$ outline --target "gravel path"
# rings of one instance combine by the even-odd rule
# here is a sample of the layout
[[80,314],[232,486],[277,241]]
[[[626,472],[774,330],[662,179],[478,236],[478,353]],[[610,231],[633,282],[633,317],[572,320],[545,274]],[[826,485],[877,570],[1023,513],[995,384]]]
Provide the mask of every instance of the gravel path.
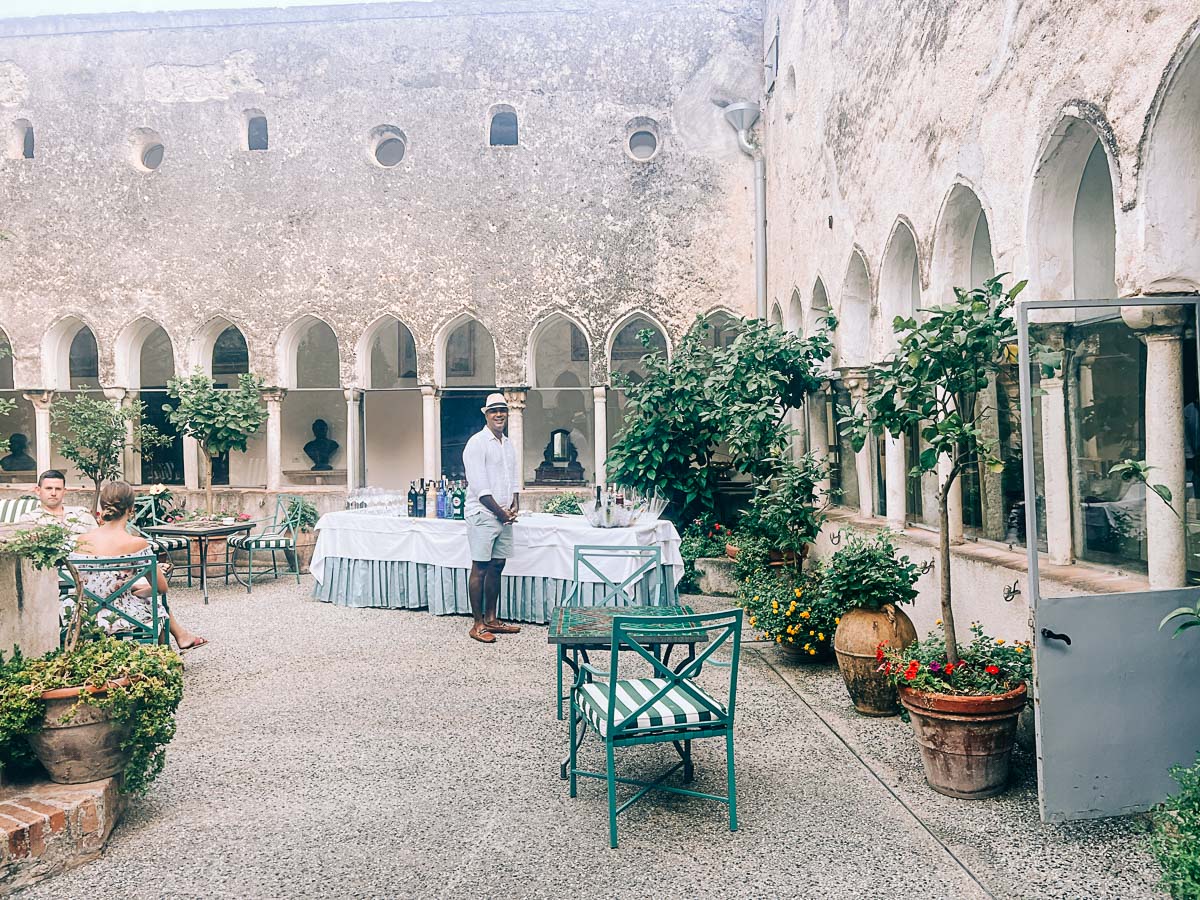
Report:
[[[187,656],[185,696],[166,771],[145,798],[135,801],[102,858],[18,895],[22,898],[172,897],[855,897],[1151,897],[1155,872],[1140,819],[1060,827],[1040,825],[1028,759],[1018,759],[1019,784],[1003,798],[971,803],[942,798],[924,787],[914,745],[903,723],[853,717],[834,670],[787,668],[768,647],[748,646],[739,680],[737,751],[740,831],[728,833],[722,805],[664,795],[647,798],[619,818],[621,849],[609,851],[603,783],[584,779],[573,801],[556,772],[565,748],[565,727],[552,713],[553,657],[540,626],[485,647],[466,638],[466,620],[416,612],[342,609],[312,601],[305,585],[284,580],[256,587],[252,597],[235,588],[215,590],[207,608],[194,590],[172,597],[175,613],[213,643]],[[698,789],[722,790],[724,769],[720,741],[696,744]],[[640,748],[627,765],[670,759],[670,748]],[[597,741],[588,739],[584,757],[602,766]]]

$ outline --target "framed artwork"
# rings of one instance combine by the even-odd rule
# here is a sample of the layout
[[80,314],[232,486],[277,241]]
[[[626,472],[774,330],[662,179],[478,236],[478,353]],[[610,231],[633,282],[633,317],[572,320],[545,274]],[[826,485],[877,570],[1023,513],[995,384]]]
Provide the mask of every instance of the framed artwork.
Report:
[[572,362],[589,362],[589,348],[584,334],[576,327],[573,324],[570,329],[570,335],[571,353],[570,358]]
[[469,322],[461,326],[452,333],[447,341],[446,356],[446,377],[469,378],[475,376],[475,322]]

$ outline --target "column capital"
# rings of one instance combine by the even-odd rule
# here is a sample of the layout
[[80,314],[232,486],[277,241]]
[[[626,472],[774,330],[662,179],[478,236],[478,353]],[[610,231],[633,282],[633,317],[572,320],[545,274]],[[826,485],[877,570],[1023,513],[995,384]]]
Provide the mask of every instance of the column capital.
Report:
[[436,397],[440,395],[440,392],[438,386],[433,384],[420,384],[419,388],[423,397]]
[[34,406],[35,410],[48,410],[52,404],[55,393],[53,390],[39,390],[35,389],[23,393],[23,397],[27,400]]
[[261,388],[260,395],[263,400],[269,404],[281,403],[287,394],[287,390],[279,387],[272,386]]
[[527,394],[528,390],[526,387],[507,387],[501,389],[511,410],[516,410],[523,411],[526,407]]
[[864,398],[868,383],[867,371],[863,368],[847,367],[842,370],[841,381],[854,401],[860,401]]
[[1182,336],[1182,332],[1187,319],[1187,310],[1184,306],[1163,304],[1151,306],[1123,306],[1120,313],[1124,322],[1143,342],[1153,340],[1179,340]]
[[105,398],[114,403],[120,405],[124,400],[129,392],[124,387],[107,387],[102,389]]
[[362,389],[355,386],[346,386],[343,391],[344,397],[348,403],[357,403],[361,401],[364,393]]
[[592,386],[593,395],[594,401],[602,402],[606,401],[609,388],[607,384],[597,384]]

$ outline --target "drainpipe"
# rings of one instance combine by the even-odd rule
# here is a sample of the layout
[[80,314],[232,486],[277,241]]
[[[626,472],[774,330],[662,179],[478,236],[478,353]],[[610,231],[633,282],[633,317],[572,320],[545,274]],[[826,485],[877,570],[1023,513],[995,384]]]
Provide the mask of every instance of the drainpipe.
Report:
[[759,104],[748,102],[728,104],[724,110],[724,117],[736,131],[739,149],[754,160],[755,204],[755,256],[756,278],[756,314],[759,319],[766,319],[767,315],[766,205],[766,187],[765,160],[761,150],[749,141],[749,132],[760,116]]

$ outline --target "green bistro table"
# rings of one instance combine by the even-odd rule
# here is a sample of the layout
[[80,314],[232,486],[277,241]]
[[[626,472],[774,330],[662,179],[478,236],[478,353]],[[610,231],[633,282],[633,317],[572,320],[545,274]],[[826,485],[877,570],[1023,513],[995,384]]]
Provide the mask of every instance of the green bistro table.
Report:
[[[589,651],[605,652],[611,649],[614,616],[643,617],[651,624],[656,617],[690,615],[695,611],[689,606],[674,606],[650,606],[600,607],[556,606],[552,608],[547,633],[548,644],[557,647],[557,702],[561,704],[563,694],[562,671],[565,663],[578,678],[581,662],[590,663]],[[632,634],[638,640],[653,647],[667,665],[674,647],[680,643],[687,647],[687,656],[676,665],[676,670],[695,658],[697,644],[708,641],[708,633],[700,628],[693,634],[673,634],[671,644],[653,645],[653,629],[644,635]],[[584,718],[578,733],[576,747],[582,742],[587,726]],[[560,764],[560,778],[566,780],[569,756]]]
[[[210,540],[214,538],[224,538],[241,533],[247,534],[255,527],[253,521],[228,524],[217,523],[197,524],[180,523],[149,526],[143,529],[146,533],[156,536],[184,536],[197,541],[198,547],[198,561],[184,567],[190,572],[194,569],[198,569],[200,584],[205,605],[209,604],[207,555]],[[224,565],[226,576],[230,573],[231,566],[227,563],[217,565]],[[233,568],[234,577],[241,583],[235,568]]]

